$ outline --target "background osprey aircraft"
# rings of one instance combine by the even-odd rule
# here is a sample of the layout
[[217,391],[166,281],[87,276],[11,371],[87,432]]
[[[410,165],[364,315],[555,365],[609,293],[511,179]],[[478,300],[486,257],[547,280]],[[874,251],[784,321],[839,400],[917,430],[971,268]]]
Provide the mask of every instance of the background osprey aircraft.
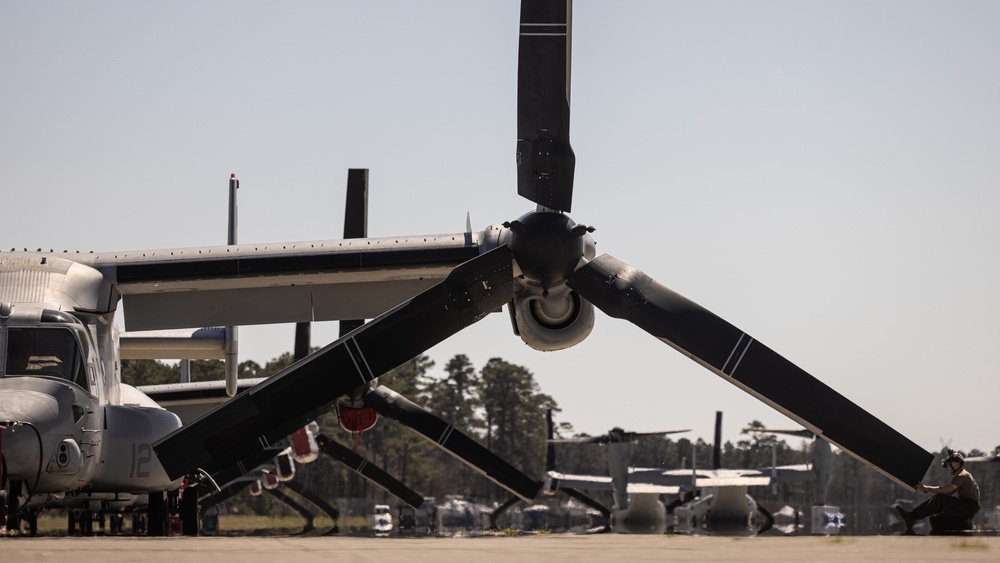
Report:
[[[814,515],[838,510],[834,507],[825,507],[825,492],[831,476],[832,454],[829,443],[819,438],[814,438],[811,463],[777,466],[772,459],[772,467],[737,469],[721,468],[721,431],[722,413],[717,411],[712,469],[698,469],[693,450],[691,470],[659,471],[655,469],[635,470],[633,479],[682,484],[682,493],[670,507],[674,520],[674,531],[723,534],[757,534],[767,531],[775,523],[772,514],[748,493],[748,487],[807,481],[815,481],[814,506],[823,510],[814,510]],[[760,432],[779,433],[807,437],[808,431],[755,429]]]
[[[545,490],[550,493],[558,490],[567,492],[583,489],[612,491],[614,507],[610,513],[609,526],[611,531],[620,533],[663,534],[667,528],[666,507],[660,500],[661,496],[680,492],[679,485],[664,485],[641,482],[631,479],[629,444],[643,437],[661,436],[674,433],[689,432],[684,430],[639,433],[626,431],[620,428],[615,428],[601,436],[562,439],[549,438],[549,459]],[[597,476],[568,475],[554,471],[554,443],[588,443],[608,446],[607,456],[609,477]]]
[[[569,140],[569,5],[564,2],[526,2],[522,5],[518,81],[518,193],[538,206],[521,217],[480,231],[442,235],[79,254],[31,252],[6,252],[0,259],[0,330],[6,351],[0,400],[0,420],[7,428],[2,446],[7,479],[26,483],[29,493],[120,490],[164,490],[192,471],[221,471],[266,448],[385,372],[506,305],[516,334],[533,349],[556,350],[583,342],[594,323],[595,308],[629,321],[908,488],[918,483],[933,456],[864,410],[724,320],[609,255],[597,257],[590,228],[570,220],[574,162]],[[158,440],[163,433],[178,428],[178,422],[119,383],[118,342],[113,318],[120,300],[125,303],[124,325],[128,331],[378,317],[191,424]]]
[[[616,507],[611,523],[611,531],[626,533],[662,533],[670,526],[677,532],[736,534],[756,534],[769,530],[774,521],[772,515],[748,494],[747,487],[773,485],[784,482],[817,481],[817,503],[825,503],[825,486],[830,477],[831,454],[829,444],[820,440],[813,451],[814,463],[741,469],[725,469],[720,467],[721,449],[721,412],[717,412],[712,469],[698,469],[692,451],[692,469],[635,468],[630,466],[629,443],[641,437],[667,434],[663,432],[643,433],[626,432],[617,428],[603,436],[550,440],[554,443],[592,443],[608,445],[609,476],[570,475],[549,470],[544,490],[551,491],[570,488],[613,491]],[[658,499],[667,494],[678,496],[668,507]]]

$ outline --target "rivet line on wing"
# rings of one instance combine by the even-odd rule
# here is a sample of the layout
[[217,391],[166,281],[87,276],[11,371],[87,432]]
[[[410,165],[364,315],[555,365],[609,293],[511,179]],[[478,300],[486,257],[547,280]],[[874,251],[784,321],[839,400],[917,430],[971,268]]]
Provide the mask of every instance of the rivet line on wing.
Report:
[[735,375],[736,370],[750,345],[751,345],[754,339],[745,333],[741,334],[725,363],[722,367],[721,372],[731,377]]
[[270,445],[266,437],[262,435],[258,437],[259,442],[262,447],[266,448]]
[[448,425],[445,429],[440,437],[437,442],[442,445],[448,440],[451,434],[454,430],[454,426]]

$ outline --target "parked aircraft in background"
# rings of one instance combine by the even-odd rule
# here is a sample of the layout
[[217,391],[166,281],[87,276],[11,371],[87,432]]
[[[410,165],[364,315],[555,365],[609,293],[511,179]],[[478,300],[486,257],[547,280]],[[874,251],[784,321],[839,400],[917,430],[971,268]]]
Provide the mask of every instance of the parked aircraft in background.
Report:
[[571,475],[557,472],[552,469],[548,471],[545,490],[549,492],[568,489],[611,490],[614,502],[609,523],[610,531],[622,533],[663,534],[667,528],[666,508],[660,499],[663,495],[679,493],[680,489],[678,485],[662,485],[639,482],[630,478],[635,469],[629,467],[629,444],[644,437],[660,436],[690,431],[684,430],[639,433],[625,431],[620,428],[615,428],[602,436],[561,439],[549,439],[550,444],[569,443],[587,443],[607,446],[609,476]]
[[[775,485],[779,483],[819,480],[824,483],[829,479],[830,449],[825,442],[816,444],[813,463],[741,469],[724,469],[720,467],[721,447],[721,413],[717,413],[713,468],[699,469],[692,451],[692,469],[630,468],[627,443],[628,434],[617,429],[603,437],[563,440],[607,443],[614,448],[609,451],[610,477],[571,475],[550,471],[546,491],[567,487],[598,490],[612,487],[616,492],[615,500],[624,496],[620,491],[625,484],[633,501],[627,526],[620,515],[612,520],[612,530],[634,533],[660,533],[658,526],[669,527],[677,532],[745,535],[763,533],[773,525],[773,516],[748,493],[748,487]],[[678,495],[667,507],[658,500],[662,494]]]
[[993,452],[995,453],[989,454],[974,456],[965,457],[965,463],[1000,463],[1000,453]]

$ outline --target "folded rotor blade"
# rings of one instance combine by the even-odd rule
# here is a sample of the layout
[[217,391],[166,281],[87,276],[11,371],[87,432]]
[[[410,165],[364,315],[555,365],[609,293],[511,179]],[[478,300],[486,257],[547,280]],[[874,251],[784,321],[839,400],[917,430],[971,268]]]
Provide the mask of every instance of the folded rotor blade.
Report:
[[922,479],[933,459],[933,455],[786,359],[711,312],[660,284],[645,274],[608,255],[603,255],[575,271],[569,281],[569,286],[610,316],[628,320],[696,361],[902,485],[912,488]]
[[227,484],[231,483],[256,469],[262,465],[271,461],[286,448],[282,447],[268,447],[252,453],[233,464],[212,474],[212,478],[220,488],[225,488]]
[[533,500],[542,485],[517,469],[445,421],[423,408],[384,386],[378,386],[365,395],[365,404],[374,408],[380,415],[393,419],[414,430],[450,454],[478,471],[494,482],[525,501]]
[[331,505],[324,499],[294,479],[284,483],[285,486],[324,512],[334,521],[335,525],[340,515],[339,510]]
[[306,522],[301,533],[308,533],[314,529],[314,520],[315,516],[312,511],[278,489],[266,489],[265,487],[264,491],[274,497],[280,502],[300,514]]
[[342,395],[399,365],[500,308],[512,297],[512,258],[507,246],[501,246],[458,266],[440,283],[282,371],[154,443],[154,450],[168,475],[178,478],[199,468],[211,473],[232,464],[301,428],[327,409]]
[[251,484],[251,480],[246,480],[232,482],[228,485],[223,486],[220,491],[215,491],[206,489],[204,493],[199,496],[199,504],[202,511],[209,507],[223,502],[235,496],[241,492]]
[[325,435],[321,434],[315,437],[321,451],[356,472],[370,481],[414,508],[419,508],[424,501],[424,497],[390,475],[382,469],[356,453]]
[[570,47],[571,9],[569,0],[547,0],[521,3],[518,69],[517,126],[517,148],[518,194],[542,206],[567,212],[571,209],[575,157],[569,142],[570,108]]

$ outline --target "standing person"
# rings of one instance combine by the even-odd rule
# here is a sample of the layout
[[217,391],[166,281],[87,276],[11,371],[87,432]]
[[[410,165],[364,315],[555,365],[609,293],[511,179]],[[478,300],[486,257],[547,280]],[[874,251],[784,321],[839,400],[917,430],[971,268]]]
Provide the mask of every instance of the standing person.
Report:
[[953,477],[948,485],[928,486],[918,482],[916,489],[921,492],[933,494],[931,498],[917,506],[913,511],[907,511],[897,504],[894,508],[907,526],[905,534],[913,534],[912,528],[915,522],[923,518],[932,517],[932,534],[937,528],[936,523],[942,524],[948,529],[965,529],[965,525],[980,509],[980,493],[979,488],[971,474],[964,467],[964,457],[960,453],[950,450],[942,462],[942,466],[947,469]]

